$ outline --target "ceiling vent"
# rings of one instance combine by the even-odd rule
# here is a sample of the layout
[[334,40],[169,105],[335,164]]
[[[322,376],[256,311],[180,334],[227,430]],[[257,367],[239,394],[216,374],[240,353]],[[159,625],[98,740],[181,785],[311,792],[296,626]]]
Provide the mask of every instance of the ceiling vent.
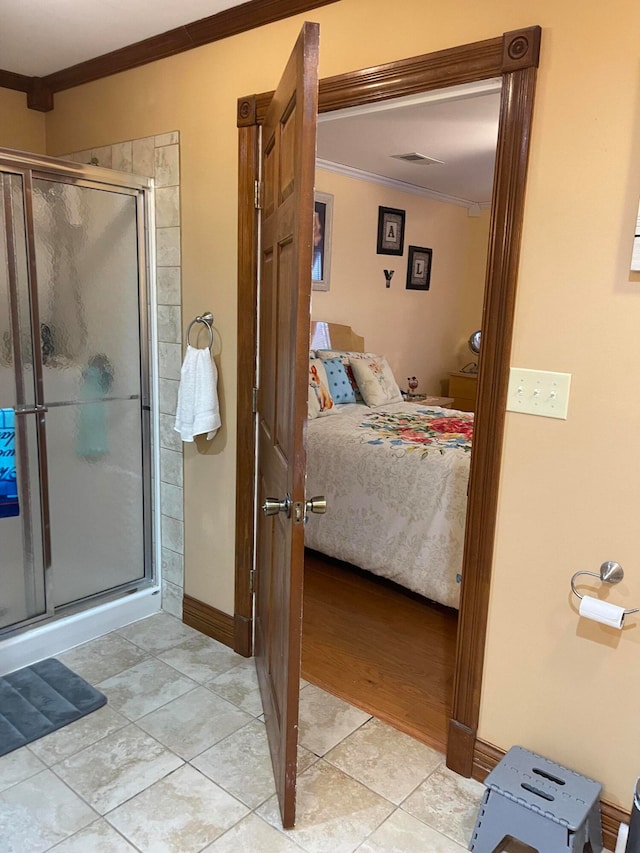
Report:
[[416,152],[411,152],[404,154],[390,155],[392,158],[402,160],[406,162],[415,163],[419,165],[424,165],[443,164],[445,162]]

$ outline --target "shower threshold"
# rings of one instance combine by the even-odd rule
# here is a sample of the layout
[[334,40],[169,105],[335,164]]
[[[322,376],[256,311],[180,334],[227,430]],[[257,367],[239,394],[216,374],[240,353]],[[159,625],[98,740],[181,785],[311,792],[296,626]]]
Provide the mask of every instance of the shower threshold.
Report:
[[48,657],[52,657],[76,646],[118,629],[132,622],[154,614],[161,610],[160,588],[156,586],[148,588],[70,615],[41,624],[29,630],[0,641],[0,676]]

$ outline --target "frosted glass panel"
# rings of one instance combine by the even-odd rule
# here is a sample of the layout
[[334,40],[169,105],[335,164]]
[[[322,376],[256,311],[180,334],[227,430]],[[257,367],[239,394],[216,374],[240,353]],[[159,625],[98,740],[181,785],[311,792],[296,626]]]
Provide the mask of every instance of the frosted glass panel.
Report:
[[140,332],[138,298],[138,273],[136,199],[131,195],[35,179],[33,197],[40,320],[43,337],[43,362],[49,369],[44,376],[45,401],[49,404],[79,399],[83,391],[80,384],[92,382],[87,372],[92,374],[106,396],[119,397],[140,394]]
[[47,420],[50,492],[53,497],[50,508],[52,562],[54,573],[54,604],[58,606],[144,577],[143,492],[139,402],[133,401],[98,401],[51,408]]
[[[37,460],[37,444],[36,425],[34,417],[14,418],[14,431],[7,427],[8,419],[0,404],[0,447],[5,451],[13,436],[15,454],[17,501],[8,515],[0,508],[0,540],[2,544],[0,559],[0,573],[2,593],[0,601],[0,630],[46,613],[45,574],[42,558],[42,547],[39,496],[38,469],[32,460]],[[9,460],[3,456],[0,466],[4,466]]]
[[16,416],[14,411],[17,405],[32,406],[34,399],[34,382],[22,183],[21,175],[0,174],[0,541],[2,545],[0,552],[0,630],[46,613],[44,568],[42,558],[42,547],[36,423],[34,415]]
[[[23,180],[20,175],[2,175],[4,183],[4,202],[8,202],[8,210],[4,205],[0,214],[2,225],[1,233],[3,278],[5,283],[0,314],[0,393],[5,401],[10,397],[11,405],[33,406],[35,399],[35,383],[33,365],[33,343],[30,310],[30,292],[28,278]],[[14,280],[14,286],[11,293],[9,287],[10,275]]]
[[57,607],[144,577],[143,448],[136,200],[133,195],[35,179],[33,198],[40,320],[43,333],[43,385],[47,416],[47,433],[54,605]]

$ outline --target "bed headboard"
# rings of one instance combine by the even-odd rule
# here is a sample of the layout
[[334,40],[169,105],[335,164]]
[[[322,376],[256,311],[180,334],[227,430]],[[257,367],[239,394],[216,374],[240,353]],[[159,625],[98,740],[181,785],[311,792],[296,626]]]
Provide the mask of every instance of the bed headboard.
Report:
[[364,352],[364,338],[354,333],[350,326],[322,321],[311,321],[311,328],[310,349],[328,349],[358,352]]

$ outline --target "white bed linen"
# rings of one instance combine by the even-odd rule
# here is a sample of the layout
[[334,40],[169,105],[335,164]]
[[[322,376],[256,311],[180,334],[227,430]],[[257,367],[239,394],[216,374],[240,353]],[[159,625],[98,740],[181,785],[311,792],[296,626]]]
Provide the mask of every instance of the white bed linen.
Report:
[[470,440],[456,445],[455,436],[444,436],[444,444],[396,439],[383,428],[380,432],[360,424],[378,421],[379,412],[413,416],[422,411],[435,417],[457,417],[467,430],[473,415],[412,403],[396,403],[372,409],[359,404],[340,406],[338,415],[309,421],[307,425],[307,497],[326,495],[327,514],[309,516],[305,532],[305,546],[390,579],[420,594],[450,607],[458,607],[459,600],[470,456]]

